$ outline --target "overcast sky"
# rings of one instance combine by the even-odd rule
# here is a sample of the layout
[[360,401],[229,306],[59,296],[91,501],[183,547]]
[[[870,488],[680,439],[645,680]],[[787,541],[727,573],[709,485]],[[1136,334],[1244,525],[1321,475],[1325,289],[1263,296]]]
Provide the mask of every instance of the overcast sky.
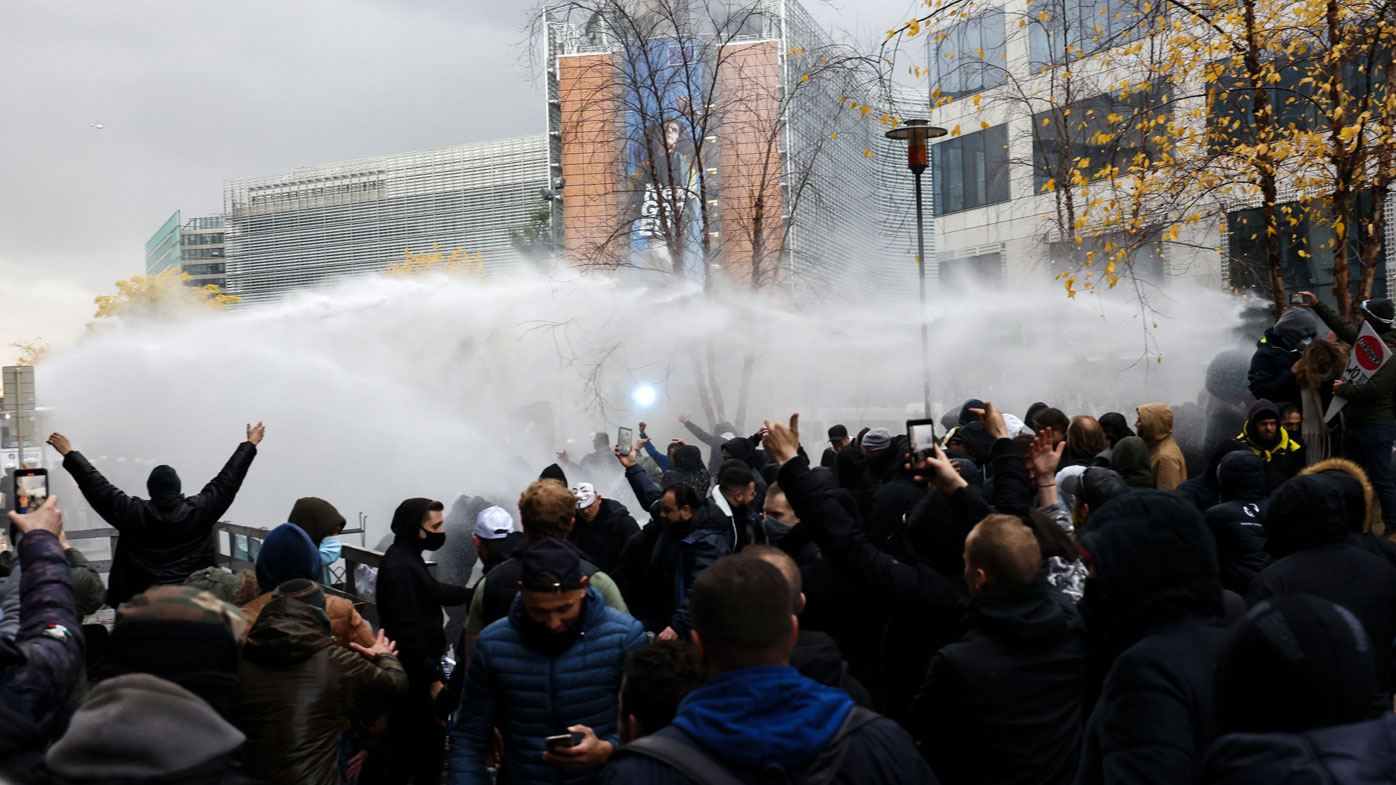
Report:
[[[93,310],[92,297],[113,291],[113,281],[144,273],[144,243],[176,208],[187,217],[220,212],[222,181],[304,165],[545,131],[540,83],[521,54],[530,45],[523,29],[532,3],[521,0],[274,0],[6,0],[0,3],[0,361],[11,361],[10,342],[39,336],[58,347],[80,335]],[[916,0],[810,0],[807,6],[822,24],[870,45],[919,6]]]

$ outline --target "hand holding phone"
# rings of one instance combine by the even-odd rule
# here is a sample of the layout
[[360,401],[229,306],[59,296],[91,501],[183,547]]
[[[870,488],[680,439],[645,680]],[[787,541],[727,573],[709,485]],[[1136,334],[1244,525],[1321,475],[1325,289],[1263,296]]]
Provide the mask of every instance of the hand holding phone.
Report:
[[580,734],[568,734],[553,735],[545,738],[545,749],[550,752],[573,747],[578,743]]
[[37,510],[43,506],[49,495],[47,471],[43,469],[20,468],[15,471],[15,500],[14,509],[22,515]]
[[935,421],[931,419],[907,420],[906,426],[913,466],[933,455],[936,442],[935,435]]
[[633,444],[633,430],[628,427],[622,426],[618,428],[617,437],[617,451],[624,453],[629,453]]

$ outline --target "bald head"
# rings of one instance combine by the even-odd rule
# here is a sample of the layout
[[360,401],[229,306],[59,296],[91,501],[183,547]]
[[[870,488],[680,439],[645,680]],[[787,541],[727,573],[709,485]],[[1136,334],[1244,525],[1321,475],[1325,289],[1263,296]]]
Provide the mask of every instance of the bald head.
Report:
[[795,615],[799,615],[803,611],[804,601],[802,593],[802,577],[798,565],[788,554],[778,548],[766,545],[752,545],[742,550],[742,554],[760,559],[776,567],[781,573],[790,587],[792,598],[792,610]]
[[1036,580],[1042,565],[1041,551],[1033,531],[1015,516],[991,515],[982,520],[971,532],[965,543],[966,582],[973,594],[989,591],[997,591],[1030,584]]

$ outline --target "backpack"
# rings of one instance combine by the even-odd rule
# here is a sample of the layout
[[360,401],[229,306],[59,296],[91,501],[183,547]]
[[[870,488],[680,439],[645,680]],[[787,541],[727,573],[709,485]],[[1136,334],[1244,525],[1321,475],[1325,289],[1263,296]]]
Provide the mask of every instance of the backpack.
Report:
[[[616,753],[622,755],[637,755],[661,762],[680,772],[699,785],[744,785],[722,762],[714,758],[680,731],[681,737],[653,735],[640,738],[625,745]],[[847,750],[847,739],[851,734],[881,717],[875,712],[855,705],[818,756],[792,781],[805,785],[828,785],[838,773]]]

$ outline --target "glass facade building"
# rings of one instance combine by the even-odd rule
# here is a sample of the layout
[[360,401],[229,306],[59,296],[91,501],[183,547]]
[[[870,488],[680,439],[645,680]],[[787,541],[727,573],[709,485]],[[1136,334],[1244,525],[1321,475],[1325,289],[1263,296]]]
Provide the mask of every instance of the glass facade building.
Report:
[[181,213],[177,209],[145,244],[145,275],[157,275],[179,266],[181,261]]
[[541,134],[306,167],[274,175],[229,181],[223,188],[227,259],[203,263],[226,265],[227,293],[251,302],[271,299],[294,290],[322,285],[347,276],[375,274],[404,259],[404,251],[426,252],[437,246],[447,252],[458,249],[483,253],[486,269],[518,261],[509,230],[524,226],[543,204],[539,192],[549,184],[547,137]]

